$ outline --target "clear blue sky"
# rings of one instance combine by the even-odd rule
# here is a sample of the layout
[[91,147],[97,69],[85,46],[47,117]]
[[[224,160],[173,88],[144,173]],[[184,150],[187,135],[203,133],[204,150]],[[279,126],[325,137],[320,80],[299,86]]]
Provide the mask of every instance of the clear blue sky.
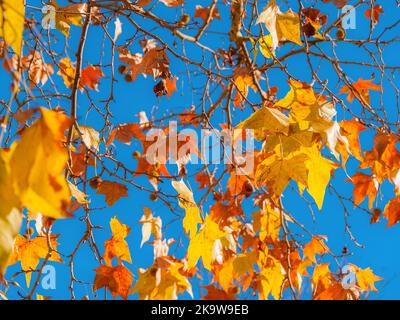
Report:
[[[354,210],[348,205],[351,214],[349,218],[352,233],[365,248],[359,248],[355,246],[344,231],[344,213],[340,203],[335,196],[327,191],[322,212],[315,207],[316,222],[314,223],[306,205],[297,195],[287,189],[284,200],[285,208],[315,234],[328,235],[328,246],[339,255],[345,245],[354,254],[342,260],[343,265],[350,262],[362,268],[371,267],[377,275],[385,279],[377,283],[378,293],[372,293],[369,299],[387,299],[400,298],[400,258],[397,251],[400,239],[400,225],[386,229],[386,220],[370,225],[368,215],[359,210]],[[187,240],[183,232],[180,220],[168,210],[162,202],[150,202],[147,193],[142,193],[130,187],[129,198],[123,198],[111,207],[106,207],[103,197],[90,194],[93,206],[106,209],[92,212],[92,220],[95,225],[103,226],[104,230],[95,230],[95,237],[101,250],[103,242],[111,236],[108,224],[110,219],[116,215],[120,221],[129,225],[133,229],[127,240],[130,246],[133,262],[129,267],[137,276],[137,268],[148,268],[152,263],[152,247],[147,244],[140,249],[141,227],[138,223],[144,206],[150,207],[155,215],[162,217],[164,224],[164,234],[166,238],[174,237],[178,241],[170,250],[179,258],[184,257]],[[203,78],[197,76],[193,73],[194,67],[185,65],[171,56],[171,72],[179,77],[177,92],[170,99],[166,97],[156,98],[152,89],[155,84],[153,79],[140,76],[132,83],[126,83],[119,74],[115,90],[115,102],[111,108],[114,115],[113,123],[138,122],[137,113],[145,110],[149,117],[153,113],[159,117],[170,112],[182,112],[193,104],[199,108],[200,91],[191,89],[202,84]],[[93,270],[99,266],[86,245],[76,254],[75,265],[76,277],[88,284],[75,284],[75,292],[78,299],[86,295],[93,297],[91,287],[95,274]],[[77,220],[84,212],[77,211],[77,218],[56,222],[55,233],[60,233],[60,251],[66,254],[70,253],[85,231],[84,223]],[[229,31],[228,19],[229,11],[221,0],[218,5],[221,15],[221,21],[214,20],[209,30],[218,31],[206,36],[207,42],[213,49],[222,48],[226,49],[229,45],[228,37],[217,33]],[[90,27],[84,57],[84,66],[99,63],[102,36],[102,30],[98,27]],[[57,269],[57,290],[44,290],[39,287],[38,293],[60,299],[69,298],[68,288],[69,270],[66,264],[52,263]],[[78,114],[80,123],[100,129],[102,124],[92,113],[86,118],[88,101],[84,94],[79,94],[79,103]],[[139,144],[134,141],[130,147],[116,141],[118,158],[134,169],[137,165],[131,155],[133,151],[139,148]],[[347,31],[347,37],[351,39],[365,38],[368,33],[369,22],[365,18],[362,10],[357,10],[357,29]],[[295,76],[306,82],[311,80],[309,72],[305,68],[305,61],[296,57],[288,60],[289,69]],[[352,184],[344,181],[347,177],[342,169],[338,169],[332,182],[342,195],[350,196],[353,190]],[[378,1],[385,11],[382,21],[387,25],[399,18],[400,9],[394,9],[394,1]],[[288,89],[285,77],[278,70],[271,70],[269,76],[272,84],[279,87],[279,97],[283,97]],[[369,79],[374,70],[344,65],[344,69],[354,82],[359,78]],[[169,16],[173,22],[180,19],[181,8],[167,8],[162,4],[158,4],[155,12],[164,17]],[[100,93],[91,92],[96,101],[107,98],[110,80],[110,68],[104,68],[104,73],[109,77],[101,81]],[[385,183],[382,188],[382,195],[377,197],[376,207],[383,209],[388,200],[393,197],[392,186]],[[320,76],[323,80],[328,79],[331,89],[338,92],[332,68],[325,64],[321,65]],[[388,113],[395,118],[395,104],[393,92],[385,86],[384,102]],[[358,50],[356,54],[349,46],[342,49],[338,47],[338,54],[341,58],[356,61],[363,58]],[[384,53],[387,65],[398,65],[398,51],[392,46]],[[71,59],[75,59],[73,55],[81,29],[73,26],[69,42]],[[9,79],[4,70],[0,70],[2,81],[0,92],[2,98],[9,96]],[[323,12],[328,14],[330,23],[337,18],[338,11],[332,4],[320,5]],[[123,19],[123,33],[119,39],[118,45],[133,35],[133,31]],[[362,136],[362,149],[367,150],[372,146],[372,134],[366,131]],[[194,60],[201,61],[200,52],[190,44],[186,44],[186,49]],[[250,108],[243,111],[237,110],[234,116],[235,124],[249,116]],[[193,17],[194,7],[199,1],[188,0],[183,10]],[[170,44],[173,40],[168,32],[158,30],[154,31]],[[347,165],[348,174],[353,175],[356,171],[358,163],[352,160]],[[350,118],[338,107],[337,121]],[[192,280],[195,296],[199,297],[199,285],[198,280]],[[163,191],[174,194],[167,180],[161,187]],[[7,278],[19,270],[20,266],[14,266],[8,269]],[[68,102],[54,100],[52,106],[59,104],[69,110]],[[54,75],[53,79],[64,91],[64,86],[59,76]],[[140,177],[136,182],[150,187],[147,179]],[[278,51],[278,57],[295,46],[289,46]],[[204,279],[200,285],[207,285],[211,277],[204,273]],[[189,176],[198,170],[199,166],[189,166]],[[378,102],[379,94],[372,93],[372,105]],[[140,46],[136,43],[131,48],[131,52],[140,52]],[[214,121],[226,122],[222,112]],[[27,4],[40,6],[40,1],[28,0]],[[109,62],[109,43],[103,61]],[[193,178],[189,178],[192,189],[198,189]],[[306,285],[304,289],[305,296],[309,296],[310,288]],[[355,103],[348,106],[355,110],[359,110],[359,106]],[[195,192],[195,199],[199,200],[203,192]],[[265,5],[267,1],[259,1],[259,10]],[[201,1],[202,6],[208,6],[212,1]],[[176,173],[176,165],[169,166],[172,173]],[[288,1],[297,10],[297,1]],[[64,41],[60,32],[54,30],[60,40]],[[209,202],[203,208],[204,212],[208,211]],[[12,289],[12,296],[17,297],[17,291]],[[23,275],[17,278],[24,285]],[[387,36],[398,36],[398,28],[396,33],[392,33]],[[182,216],[183,211],[177,208],[177,213]],[[306,6],[314,1],[303,1]],[[103,292],[99,290],[99,297],[103,298]],[[108,30],[113,33],[113,23]],[[178,51],[182,45],[178,40]],[[249,213],[255,210],[248,207]],[[182,239],[183,249],[179,244]],[[61,46],[57,50],[62,53]],[[36,107],[40,103],[30,105]],[[380,30],[379,25],[375,32]]]

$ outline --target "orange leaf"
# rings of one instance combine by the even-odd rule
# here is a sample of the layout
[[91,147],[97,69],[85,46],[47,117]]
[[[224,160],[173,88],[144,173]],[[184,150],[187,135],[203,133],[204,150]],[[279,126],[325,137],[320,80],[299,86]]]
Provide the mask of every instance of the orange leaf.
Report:
[[97,291],[99,289],[104,287],[109,289],[115,299],[118,294],[125,300],[127,299],[132,283],[133,279],[133,275],[126,267],[122,265],[114,267],[102,265],[95,270],[96,274],[93,287],[93,291]]
[[384,215],[388,220],[387,228],[388,227],[390,227],[397,223],[400,219],[400,196],[396,196],[398,197],[391,199],[385,207],[384,211]]
[[307,244],[304,246],[303,253],[305,258],[307,258],[313,262],[316,263],[316,254],[322,255],[330,251],[329,249],[324,242],[323,238],[319,237],[313,237],[311,241]]
[[376,195],[379,184],[377,180],[370,175],[365,174],[358,171],[351,179],[347,179],[346,181],[351,181],[354,185],[354,193],[353,191],[354,199],[354,205],[359,205],[368,195],[369,199],[369,207],[372,208]]
[[111,265],[111,262],[114,257],[118,258],[118,260],[124,260],[130,263],[132,263],[131,257],[128,244],[125,239],[130,233],[130,229],[127,225],[123,224],[118,221],[117,217],[113,217],[110,222],[110,226],[113,234],[112,238],[108,240],[104,243],[105,251],[104,255],[104,259],[107,265]]

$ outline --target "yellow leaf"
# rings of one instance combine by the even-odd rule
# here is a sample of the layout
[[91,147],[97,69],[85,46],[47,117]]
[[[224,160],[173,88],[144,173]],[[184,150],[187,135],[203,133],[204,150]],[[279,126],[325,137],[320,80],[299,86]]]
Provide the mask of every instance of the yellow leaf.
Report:
[[24,0],[2,0],[0,6],[0,37],[2,37],[8,45],[10,45],[17,55],[21,57],[23,35],[25,16],[25,11]]
[[[9,262],[9,266],[19,261],[21,262],[22,271],[26,272],[26,278],[27,286],[30,287],[30,282],[32,271],[36,270],[37,266],[39,265],[40,259],[46,258],[50,251],[47,237],[41,236],[31,239],[24,236],[18,235],[15,239],[13,252]],[[48,261],[63,262],[59,255],[56,251],[53,251],[50,257]],[[56,250],[58,245],[57,240],[58,236],[52,235],[50,239],[52,248],[54,250]]]
[[201,218],[199,209],[195,203],[193,194],[190,190],[186,185],[183,180],[178,181],[172,181],[172,185],[174,189],[178,192],[179,204],[180,207],[185,209],[186,213],[183,222],[183,227],[186,233],[191,239],[196,233],[198,224],[203,223]]
[[314,199],[319,209],[323,208],[322,207],[326,188],[330,180],[331,176],[331,171],[339,167],[339,165],[323,157],[315,146],[311,148],[304,149],[307,154],[308,158],[305,163],[308,170],[307,189],[310,194]]
[[194,236],[197,232],[198,224],[202,224],[202,220],[200,214],[199,208],[197,206],[195,207],[190,207],[186,209],[186,213],[184,218],[183,221],[183,227],[185,231],[189,236],[190,238]]
[[187,279],[183,274],[183,263],[176,261],[172,261],[167,257],[162,259],[162,264],[157,262],[148,269],[146,270],[138,270],[139,277],[132,289],[131,293],[138,293],[141,300],[174,300],[178,298],[178,294],[182,293],[186,290],[192,296],[192,289],[191,285]]
[[60,69],[57,74],[61,76],[63,80],[66,87],[71,88],[74,82],[76,69],[75,68],[75,67],[69,59],[70,58],[64,58],[59,61],[59,69]]
[[282,284],[285,278],[285,271],[283,267],[280,262],[273,257],[269,256],[267,260],[267,263],[263,266],[259,275],[259,279],[261,286],[260,294],[260,298],[265,300],[268,299],[269,294],[271,294],[273,298],[277,300],[280,299]]
[[[72,24],[82,28],[82,14],[86,12],[86,4],[74,4],[63,7],[60,7],[56,1],[52,0],[49,4],[53,6],[55,9],[56,14],[55,19],[55,24],[56,28],[68,38],[70,34],[70,25]],[[45,20],[47,15],[54,14],[50,10],[44,17]]]
[[112,238],[108,240],[104,243],[105,251],[104,256],[104,260],[107,265],[111,265],[111,260],[115,257],[119,260],[123,260],[132,263],[131,257],[128,244],[125,239],[130,233],[130,229],[127,225],[123,224],[118,221],[117,217],[113,217],[110,222],[110,226],[112,233]]
[[233,269],[235,273],[239,275],[243,275],[248,272],[252,272],[254,270],[253,266],[257,261],[258,255],[257,251],[251,251],[246,253],[238,255],[233,262]]
[[10,255],[12,251],[14,243],[14,239],[18,234],[22,221],[22,214],[16,209],[14,209],[6,215],[3,215],[3,212],[0,212],[0,281],[4,274],[9,261]]
[[284,14],[277,14],[276,19],[276,28],[279,41],[285,39],[295,43],[302,46],[302,42],[300,38],[300,20],[298,15],[290,11]]
[[272,134],[277,133],[288,134],[289,130],[289,119],[281,112],[279,110],[266,107],[262,107],[255,112],[248,118],[239,124],[238,123],[237,129],[250,129],[255,130],[254,135],[257,140],[265,140],[265,134]]
[[378,281],[383,280],[383,278],[376,276],[371,269],[371,268],[362,269],[354,265],[349,266],[353,267],[356,275],[357,280],[357,284],[360,289],[361,292],[369,291],[371,290],[376,292],[378,291],[375,286],[375,282]]
[[262,37],[258,40],[259,47],[262,54],[265,58],[269,59],[274,57],[275,55],[275,51],[273,48],[273,40],[271,35],[267,35]]
[[265,159],[262,163],[258,165],[256,172],[256,180],[259,184],[264,183],[270,188],[272,192],[279,196],[283,193],[290,180],[295,180],[300,185],[307,186],[307,170],[304,163],[307,159],[307,155],[303,153],[295,152],[285,157],[281,158],[281,155],[275,154]]
[[217,240],[221,240],[226,234],[225,232],[220,230],[219,226],[208,215],[205,219],[204,224],[200,230],[190,241],[187,254],[188,256],[188,269],[195,267],[201,256],[204,267],[208,270],[211,270],[211,265],[213,261],[213,252],[215,244]]
[[48,217],[57,218],[69,216],[66,210],[70,201],[71,193],[64,175],[64,171],[68,158],[68,153],[66,148],[61,144],[65,139],[64,133],[69,124],[69,119],[63,114],[45,109],[41,108],[41,118],[23,132],[21,139],[18,143],[14,143],[12,147],[12,154],[10,160],[10,168],[12,175],[14,190],[21,200],[23,206],[27,208],[34,213],[40,213]]

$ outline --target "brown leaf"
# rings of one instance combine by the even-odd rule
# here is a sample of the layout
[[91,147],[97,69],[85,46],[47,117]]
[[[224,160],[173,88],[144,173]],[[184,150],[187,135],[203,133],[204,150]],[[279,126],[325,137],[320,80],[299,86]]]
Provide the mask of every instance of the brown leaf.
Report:
[[105,200],[108,205],[111,206],[122,197],[128,197],[127,188],[126,186],[117,182],[107,181],[102,181],[99,186],[97,190],[96,194],[101,194],[105,195],[106,199]]

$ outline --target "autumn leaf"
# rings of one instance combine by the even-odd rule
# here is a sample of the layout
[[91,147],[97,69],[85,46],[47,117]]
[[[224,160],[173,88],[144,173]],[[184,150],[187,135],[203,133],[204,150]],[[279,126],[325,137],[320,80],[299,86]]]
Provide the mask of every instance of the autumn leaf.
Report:
[[266,107],[263,107],[255,112],[248,118],[244,121],[237,125],[236,129],[253,129],[256,140],[264,140],[266,134],[275,134],[277,133],[288,134],[289,130],[289,119],[281,112],[279,110]]
[[127,192],[128,190],[126,186],[120,183],[111,181],[102,181],[99,185],[96,194],[100,194],[105,195],[105,200],[108,206],[111,206],[122,197],[128,197],[128,193]]
[[273,155],[267,158],[257,166],[256,174],[255,176],[258,184],[265,183],[275,195],[281,195],[287,186],[290,180],[294,180],[299,184],[303,186],[307,186],[307,169],[304,164],[308,158],[306,154],[297,152],[298,153],[293,153],[288,156],[283,158],[279,155]]
[[163,79],[170,78],[169,61],[168,55],[166,53],[164,48],[160,48],[156,43],[154,39],[152,39],[145,42],[142,47],[144,52],[143,55],[139,53],[133,55],[129,50],[122,48],[119,49],[119,57],[120,61],[127,64],[127,68],[125,72],[130,75],[132,81],[135,81],[138,75],[142,73],[145,77],[148,75],[152,76],[154,79],[163,78]]
[[109,135],[107,142],[107,144],[111,144],[113,143],[115,139],[119,141],[128,145],[130,145],[132,141],[133,138],[137,139],[141,141],[145,139],[145,135],[142,132],[140,128],[140,124],[134,123],[128,123],[124,124],[121,124],[114,128]]
[[162,221],[160,217],[154,217],[151,211],[148,207],[143,207],[144,214],[139,221],[140,224],[142,224],[142,239],[140,247],[150,239],[151,235],[153,235],[156,240],[161,240],[162,236]]
[[[86,13],[86,4],[73,4],[62,7],[58,5],[57,1],[51,0],[49,4],[54,7],[55,11],[55,25],[58,30],[68,38],[70,35],[70,31],[71,25],[76,25],[74,26],[82,27],[83,23],[82,22],[82,15]],[[53,13],[50,9],[43,18],[46,21],[50,19]]]
[[340,127],[342,128],[343,134],[348,139],[350,151],[358,160],[362,160],[363,156],[361,151],[361,147],[359,139],[359,134],[367,129],[365,126],[355,119],[351,119],[353,120],[344,120],[339,123]]
[[387,228],[388,227],[390,227],[396,224],[400,219],[400,197],[398,196],[389,201],[384,210],[384,215],[388,220]]
[[300,38],[300,20],[297,14],[291,11],[291,10],[285,13],[282,13],[279,8],[276,4],[276,0],[271,0],[268,5],[259,15],[255,24],[264,23],[271,36],[271,43],[272,51],[275,51],[279,44],[279,42],[285,40],[293,42],[302,46],[302,42]]
[[110,222],[110,226],[112,233],[112,238],[108,240],[104,243],[105,251],[103,258],[107,265],[111,265],[111,261],[115,256],[119,261],[123,260],[132,263],[131,257],[128,244],[125,239],[130,233],[130,229],[127,225],[123,224],[118,221],[117,217],[113,217]]
[[285,278],[285,271],[282,266],[280,262],[271,256],[267,256],[265,259],[261,259],[259,262],[261,270],[259,274],[257,279],[260,298],[265,300],[269,298],[270,293],[274,299],[278,300],[280,297],[282,284]]
[[73,87],[75,76],[76,71],[75,67],[71,61],[67,57],[62,59],[59,62],[59,71],[57,74],[61,76],[63,80],[66,87],[71,88]]
[[0,11],[0,35],[9,46],[11,46],[14,51],[18,56],[22,56],[22,46],[23,34],[25,18],[25,9],[24,0],[3,0],[1,4]]
[[82,87],[86,86],[91,89],[94,90],[98,91],[98,85],[101,78],[104,77],[104,73],[98,67],[90,65],[82,70],[81,75],[80,81],[79,85]]
[[350,86],[342,86],[339,92],[340,93],[348,94],[347,99],[348,102],[353,103],[354,99],[354,97],[360,101],[361,103],[365,103],[369,105],[370,105],[370,90],[377,91],[382,90],[382,88],[381,87],[377,85],[372,83],[373,79],[367,80],[365,80],[361,78],[358,79],[358,80],[349,87]]
[[203,265],[207,270],[211,270],[211,263],[215,260],[216,254],[217,246],[216,242],[221,240],[226,234],[225,232],[220,230],[219,226],[212,220],[211,220],[210,216],[206,216],[205,220],[203,225],[199,231],[190,241],[187,253],[188,257],[188,267],[191,268],[195,267],[201,256]]
[[24,207],[35,213],[39,212],[47,217],[59,218],[68,216],[66,210],[71,198],[71,194],[66,180],[64,176],[64,172],[68,158],[68,150],[61,144],[65,139],[65,131],[69,125],[70,121],[64,114],[42,108],[40,109],[41,117],[31,127],[24,130],[20,141],[14,146],[10,160],[10,169],[12,173],[13,184],[16,192],[19,196]]
[[367,292],[371,291],[371,290],[376,292],[377,290],[375,286],[375,282],[382,280],[384,280],[382,278],[375,275],[371,269],[371,268],[362,269],[352,264],[347,265],[349,266],[350,271],[355,273],[357,280],[357,284],[361,292],[362,293],[367,291]]
[[180,261],[168,257],[164,257],[157,260],[151,267],[146,270],[140,269],[139,272],[139,277],[131,291],[131,294],[138,293],[140,300],[174,300],[178,298],[178,294],[181,294],[186,291],[193,297],[192,287],[185,275],[183,270],[184,266]]
[[352,178],[345,181],[351,181],[354,185],[354,193],[353,191],[354,199],[354,203],[357,207],[368,195],[369,201],[369,207],[372,209],[375,198],[378,190],[379,184],[376,178],[370,175],[361,172],[357,172]]
[[102,265],[96,269],[96,275],[94,280],[93,291],[96,291],[102,288],[107,288],[111,293],[115,299],[119,295],[125,300],[128,298],[129,292],[132,285],[133,277],[132,273],[126,267],[122,265],[116,266],[110,266]]
[[205,24],[206,23],[208,22],[208,19],[210,19],[210,22],[215,18],[219,20],[221,20],[221,18],[217,7],[214,8],[211,14],[210,15],[211,8],[205,8],[200,5],[196,5],[194,18],[201,18]]
[[364,14],[366,18],[372,20],[373,23],[375,24],[379,22],[380,13],[381,14],[382,14],[384,13],[383,9],[381,5],[377,4],[372,7],[372,9],[370,8],[365,11]]
[[40,85],[44,86],[47,82],[50,76],[54,73],[54,69],[52,64],[44,62],[41,54],[37,51],[31,52],[27,59],[26,65],[27,65],[29,81],[30,79],[32,88],[35,85]]
[[244,101],[247,96],[249,91],[249,87],[251,87],[255,92],[256,88],[256,87],[252,76],[246,68],[239,68],[234,71],[233,80],[235,86],[233,87],[237,90],[235,94],[234,101],[235,106],[241,108],[241,103]]
[[316,255],[322,255],[331,251],[329,249],[326,245],[323,238],[319,236],[320,237],[313,237],[310,242],[305,245],[303,251],[304,257],[315,263],[316,263]]
[[[25,236],[18,235],[15,239],[14,245],[13,252],[10,258],[9,265],[15,264],[20,260],[22,269],[25,273],[27,286],[29,287],[32,273],[37,267],[41,259],[48,258],[48,261],[63,262],[57,251],[52,251],[57,249],[59,243],[57,242],[58,236],[54,235],[50,236],[51,249],[48,244],[49,240],[46,236],[40,236],[30,239]],[[51,255],[48,254],[51,252]]]

